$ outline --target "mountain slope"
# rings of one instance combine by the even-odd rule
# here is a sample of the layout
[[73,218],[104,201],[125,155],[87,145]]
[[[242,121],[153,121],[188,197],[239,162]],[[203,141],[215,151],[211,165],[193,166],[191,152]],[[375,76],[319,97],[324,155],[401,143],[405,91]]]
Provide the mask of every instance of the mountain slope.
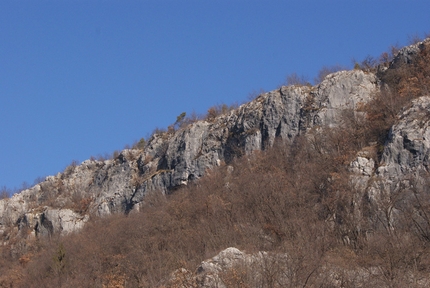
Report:
[[[116,251],[107,263],[120,263],[125,271],[132,268],[120,259],[131,257],[147,269],[142,259],[154,260],[147,255],[157,254],[159,270],[182,267],[176,262],[186,259],[196,265],[195,258],[235,244],[254,249],[287,252],[298,259],[304,274],[291,274],[295,281],[292,286],[301,284],[316,271],[324,275],[322,261],[328,261],[336,267],[332,256],[341,257],[338,249],[346,249],[358,257],[369,267],[389,268],[380,264],[394,255],[402,255],[405,266],[395,269],[411,269],[410,262],[419,261],[426,272],[427,264],[418,256],[411,260],[398,250],[411,251],[410,255],[423,255],[430,233],[430,222],[427,216],[428,192],[429,126],[430,97],[426,95],[430,77],[428,52],[430,39],[400,50],[393,60],[368,70],[341,71],[329,75],[317,86],[283,86],[235,109],[153,135],[143,150],[133,149],[124,150],[114,159],[104,161],[88,160],[79,165],[73,165],[33,187],[0,202],[0,213],[5,247],[9,245],[18,256],[26,251],[19,251],[19,240],[49,239],[83,229],[82,238],[94,244],[94,251]],[[128,218],[118,220],[97,226],[98,216],[112,215],[127,214]],[[114,235],[120,245],[105,246],[103,235]],[[98,281],[114,270],[100,268]],[[377,243],[385,243],[395,254],[383,252]],[[380,263],[369,261],[365,255],[378,255]],[[159,284],[166,272],[160,273],[152,281]],[[395,270],[366,276],[379,278]],[[138,269],[134,275],[149,275],[157,271],[143,272]],[[66,247],[77,255],[81,252],[70,246]],[[158,191],[172,197],[156,196]],[[132,237],[121,242],[121,235]],[[316,256],[316,263],[305,254]],[[143,231],[137,237],[133,230]],[[133,258],[137,252],[143,259]],[[102,238],[94,231],[102,231]],[[175,244],[165,239],[175,239]],[[179,253],[177,246],[185,250]]]

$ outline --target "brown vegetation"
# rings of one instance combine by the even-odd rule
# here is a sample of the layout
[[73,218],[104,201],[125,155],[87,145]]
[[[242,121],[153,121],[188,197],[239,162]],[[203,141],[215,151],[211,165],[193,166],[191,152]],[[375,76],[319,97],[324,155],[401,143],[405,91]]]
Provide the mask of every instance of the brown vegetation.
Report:
[[10,192],[11,192],[8,188],[4,186],[5,187],[0,188],[0,201],[1,199],[5,199],[9,198],[10,194],[11,196]]
[[319,71],[317,76],[314,80],[314,85],[316,85],[320,83],[324,80],[326,76],[332,73],[333,73],[344,70],[348,70],[349,69],[340,65],[335,65],[333,66],[323,66]]
[[[29,261],[22,258],[20,287],[159,287],[166,285],[171,273],[183,267],[192,272],[202,260],[231,245],[250,252],[268,251],[274,255],[286,254],[287,259],[272,257],[253,267],[234,267],[222,273],[221,278],[230,287],[325,287],[333,280],[324,272],[331,267],[336,267],[336,274],[349,288],[357,285],[398,287],[399,282],[407,286],[430,272],[430,265],[424,256],[428,251],[429,220],[424,215],[430,212],[430,199],[425,198],[420,189],[416,191],[416,202],[411,204],[421,212],[413,215],[406,211],[395,233],[390,229],[370,230],[379,225],[380,218],[356,218],[355,207],[368,205],[367,201],[354,202],[355,191],[349,185],[348,172],[344,164],[351,160],[355,151],[365,144],[345,137],[356,129],[346,124],[338,130],[324,131],[311,138],[299,137],[290,145],[277,141],[272,149],[241,158],[231,164],[212,171],[206,177],[168,197],[155,192],[148,196],[140,212],[98,219],[87,225],[81,233],[51,240]],[[189,288],[198,284],[188,276],[182,280]],[[358,273],[354,278],[350,273]]]
[[285,85],[290,86],[290,85],[305,86],[311,86],[311,84],[306,77],[302,75],[298,75],[297,73],[292,73],[286,76],[286,78]]
[[214,121],[217,116],[225,114],[239,107],[238,106],[237,104],[228,105],[226,104],[219,104],[221,105],[216,105],[209,108],[205,117],[203,118],[206,120],[210,122]]

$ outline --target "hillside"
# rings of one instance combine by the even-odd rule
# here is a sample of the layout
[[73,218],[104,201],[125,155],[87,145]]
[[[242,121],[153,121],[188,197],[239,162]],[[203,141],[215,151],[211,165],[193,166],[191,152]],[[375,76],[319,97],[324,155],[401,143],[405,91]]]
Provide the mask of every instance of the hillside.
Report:
[[[427,287],[430,267],[426,257],[430,235],[428,184],[428,164],[430,152],[430,96],[428,89],[430,82],[430,39],[425,39],[371,65],[362,65],[351,71],[340,71],[327,75],[320,84],[282,86],[234,109],[226,107],[215,108],[202,120],[180,119],[166,131],[154,134],[141,149],[126,149],[115,158],[103,161],[92,159],[68,167],[61,173],[48,177],[42,182],[7,199],[0,200],[0,215],[3,238],[2,285],[10,287],[228,287],[399,287]],[[228,247],[232,247],[216,257],[200,263]]]

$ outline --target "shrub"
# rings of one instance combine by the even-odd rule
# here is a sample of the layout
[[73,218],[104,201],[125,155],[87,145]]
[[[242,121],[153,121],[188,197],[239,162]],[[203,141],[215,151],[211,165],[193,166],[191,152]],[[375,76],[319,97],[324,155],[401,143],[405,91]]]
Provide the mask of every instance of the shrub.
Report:
[[133,148],[136,149],[144,150],[146,143],[145,139],[143,138],[141,138],[138,142],[133,145]]
[[354,63],[354,70],[361,70],[361,67],[359,63],[355,62]]
[[238,106],[237,104],[233,104],[229,106],[226,104],[218,104],[220,105],[216,105],[209,108],[205,117],[205,120],[211,122],[215,120],[215,118],[219,116],[227,113],[233,110],[238,108]]
[[248,100],[250,101],[254,100],[260,96],[260,95],[265,93],[266,91],[264,89],[260,88],[259,90],[255,90],[249,93],[247,97]]
[[179,115],[178,115],[176,120],[173,126],[177,129],[184,127],[187,124],[185,120],[186,120],[186,112],[183,112]]
[[286,76],[286,80],[285,82],[287,86],[293,85],[302,86],[311,86],[310,82],[309,82],[305,76],[299,76],[298,74],[294,73],[291,74]]
[[10,188],[9,190],[6,186],[2,186],[4,187],[0,188],[0,200],[2,199],[6,199],[10,197],[11,193]]
[[318,84],[322,82],[325,78],[328,75],[339,71],[346,70],[347,70],[347,68],[339,65],[335,65],[333,66],[323,66],[318,73],[317,77],[314,80],[314,84]]
[[70,176],[75,170],[75,169],[79,164],[80,163],[76,160],[73,160],[70,165],[67,166],[63,172],[62,179],[64,179],[66,177]]

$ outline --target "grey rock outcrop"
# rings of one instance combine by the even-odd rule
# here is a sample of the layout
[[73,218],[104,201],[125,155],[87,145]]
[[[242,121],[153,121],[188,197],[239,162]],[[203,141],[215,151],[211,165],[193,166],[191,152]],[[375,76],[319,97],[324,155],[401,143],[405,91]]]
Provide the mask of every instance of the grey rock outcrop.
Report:
[[378,175],[386,179],[397,179],[405,175],[429,171],[430,143],[430,96],[424,96],[417,99],[413,100],[412,104],[408,107],[400,114],[398,123],[393,126],[390,131],[388,140],[385,146],[380,166],[378,169]]
[[[52,232],[68,232],[80,228],[85,221],[83,217],[88,214],[103,215],[114,213],[127,213],[133,210],[138,210],[148,192],[157,190],[167,193],[205,175],[207,170],[228,162],[237,157],[270,147],[278,137],[286,141],[293,141],[296,136],[306,132],[314,126],[326,125],[332,127],[341,123],[342,111],[355,110],[369,101],[378,87],[378,81],[375,74],[354,70],[338,72],[327,76],[323,82],[316,86],[284,86],[279,89],[262,94],[252,101],[213,119],[198,121],[176,131],[152,135],[144,150],[127,149],[123,151],[114,159],[104,161],[88,160],[79,165],[71,165],[62,173],[47,177],[45,181],[6,200],[0,200],[0,219],[2,226],[27,223],[34,232],[41,227],[41,223],[52,223]],[[40,214],[41,209],[46,212]],[[40,217],[47,220],[43,222]]]
[[355,108],[368,102],[379,85],[375,75],[356,70],[339,72],[328,76],[321,84],[315,87],[301,86],[282,87],[278,90],[262,94],[255,100],[241,106],[237,109],[215,118],[213,122],[201,121],[192,124],[188,127],[179,131],[163,140],[163,136],[157,135],[150,140],[145,153],[145,157],[149,157],[150,161],[139,160],[138,164],[140,172],[150,178],[137,188],[131,200],[134,205],[143,201],[145,193],[152,189],[166,190],[187,184],[189,180],[196,179],[204,175],[205,171],[224,162],[228,163],[234,158],[256,150],[262,150],[273,145],[275,138],[280,138],[286,141],[293,141],[296,136],[305,132],[316,125],[322,125],[335,126],[340,124],[342,111]]
[[197,270],[196,277],[200,283],[200,287],[210,287],[223,288],[227,287],[220,277],[220,274],[227,271],[227,270],[239,265],[251,265],[254,260],[252,255],[247,254],[234,247],[230,247],[222,251],[218,254],[212,258],[204,261],[200,265]]
[[322,83],[318,85],[313,97],[317,111],[315,117],[319,120],[314,120],[312,124],[317,124],[332,127],[340,124],[342,117],[342,111],[351,110],[355,113],[361,113],[356,110],[358,110],[371,100],[378,85],[378,80],[374,74],[361,71],[354,70],[352,71],[343,71],[328,75]]
[[389,137],[385,146],[380,163],[372,178],[373,180],[367,190],[367,198],[379,209],[374,209],[376,214],[380,211],[385,211],[386,221],[392,223],[386,223],[389,227],[393,227],[396,217],[397,210],[408,203],[407,199],[413,196],[411,190],[419,188],[423,190],[429,170],[430,144],[430,96],[424,96],[411,101],[413,102],[400,113],[398,122],[390,129]]
[[424,45],[426,45],[430,42],[430,38],[428,38],[424,40],[412,45],[401,48],[390,63],[390,68],[394,69],[398,68],[402,65],[405,64],[409,64],[413,63],[416,56],[424,47]]
[[[275,263],[281,266],[286,267],[288,260],[287,254],[270,254],[266,252],[260,252],[248,254],[233,247],[229,247],[211,258],[201,262],[195,273],[184,269],[179,269],[172,274],[167,286],[170,287],[190,287],[213,288],[224,288],[229,287],[228,278],[228,272],[232,275],[246,274],[246,280],[258,287],[264,287],[269,284],[264,280],[264,272],[268,267],[267,263]],[[286,287],[291,286],[291,283],[286,275],[279,278],[277,283]]]
[[374,159],[367,157],[363,155],[359,155],[352,163],[351,161],[350,168],[351,172],[352,172],[357,175],[366,177],[370,177],[374,174],[375,163]]
[[70,233],[81,229],[84,225],[89,219],[89,215],[81,215],[69,209],[53,209],[45,206],[44,211],[40,212],[31,212],[27,213],[19,219],[19,225],[25,227],[35,227],[30,233],[34,236],[48,236],[52,235],[55,231],[64,234]]
[[411,203],[415,203],[414,193],[421,193],[418,191],[427,191],[428,183],[430,148],[430,96],[423,96],[412,101],[398,116],[398,120],[391,128],[379,162],[375,163],[368,150],[361,151],[355,160],[351,162],[350,167],[352,174],[350,180],[355,190],[354,203],[356,215],[362,215],[362,205],[367,206],[366,210],[371,211],[368,216],[375,223],[379,223],[387,229],[394,229],[398,220],[399,212],[407,210],[411,212],[415,209]]

